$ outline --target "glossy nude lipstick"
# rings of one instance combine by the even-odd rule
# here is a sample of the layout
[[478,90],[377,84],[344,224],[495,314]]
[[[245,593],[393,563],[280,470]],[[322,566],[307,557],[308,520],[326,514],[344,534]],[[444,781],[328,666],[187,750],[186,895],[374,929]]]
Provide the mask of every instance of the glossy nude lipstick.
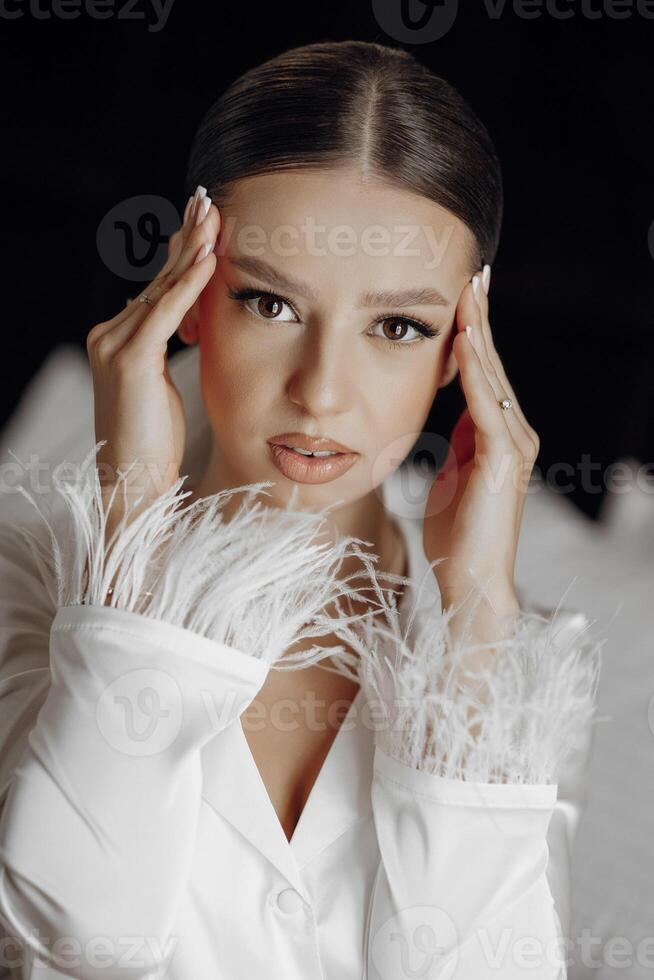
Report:
[[[359,457],[359,454],[340,443],[325,437],[312,437],[299,432],[290,432],[271,437],[268,441],[274,465],[288,478],[298,483],[311,484],[320,484],[329,482],[339,477],[349,470]],[[320,455],[307,455],[303,453],[316,453]]]

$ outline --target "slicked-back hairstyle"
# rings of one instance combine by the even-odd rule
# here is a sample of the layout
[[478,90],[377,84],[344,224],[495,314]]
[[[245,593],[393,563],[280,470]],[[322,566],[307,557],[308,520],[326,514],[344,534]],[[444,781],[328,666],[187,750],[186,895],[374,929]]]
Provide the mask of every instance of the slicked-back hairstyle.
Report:
[[488,131],[456,89],[405,50],[357,40],[322,42],[292,48],[246,71],[230,85],[204,115],[193,140],[186,173],[187,195],[202,183],[218,206],[228,198],[231,184],[245,177],[288,170],[356,168],[364,178],[377,178],[393,186],[424,196],[457,216],[473,233],[477,253],[470,256],[472,270],[493,262],[498,247],[503,208],[501,167]]

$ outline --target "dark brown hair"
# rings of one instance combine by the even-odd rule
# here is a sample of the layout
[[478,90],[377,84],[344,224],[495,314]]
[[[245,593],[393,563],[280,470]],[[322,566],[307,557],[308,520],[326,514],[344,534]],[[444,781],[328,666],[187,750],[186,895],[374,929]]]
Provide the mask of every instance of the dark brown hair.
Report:
[[488,132],[458,91],[405,50],[358,40],[322,42],[292,48],[252,68],[236,79],[207,111],[195,135],[189,156],[186,178],[186,194],[192,194],[197,184],[204,185],[217,205],[228,196],[230,184],[240,178],[286,170],[308,169],[321,170],[355,166],[365,175],[419,194],[452,212],[473,232],[478,253],[470,257],[472,270],[493,261],[498,247],[503,207],[501,167]]

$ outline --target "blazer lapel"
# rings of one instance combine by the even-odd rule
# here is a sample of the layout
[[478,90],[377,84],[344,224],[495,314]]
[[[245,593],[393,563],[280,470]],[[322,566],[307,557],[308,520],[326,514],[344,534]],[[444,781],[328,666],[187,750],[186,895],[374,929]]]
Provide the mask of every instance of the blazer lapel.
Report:
[[366,726],[361,709],[363,698],[359,688],[333,741],[308,797],[290,843],[286,838],[253,757],[239,718],[215,736],[202,750],[203,781],[203,798],[213,809],[227,820],[280,871],[293,887],[306,897],[300,874],[301,868],[351,826],[371,814],[370,792],[374,743],[372,727]]
[[352,826],[372,814],[371,787],[374,749],[374,734],[372,728],[365,725],[366,715],[362,708],[366,704],[360,687],[337,733],[310,792],[290,842],[290,849],[300,870]]
[[203,798],[215,811],[226,819],[279,870],[294,888],[304,895],[304,889],[287,839],[260,775],[238,718],[206,744],[202,751],[203,781]]
[[[286,838],[251,752],[239,718],[208,742],[202,750],[203,799],[268,859],[298,892],[308,899],[299,871],[349,828],[372,813],[370,796],[374,750],[374,730],[367,720],[363,693],[360,687],[333,741],[312,788],[290,842]],[[422,521],[415,516],[401,515],[401,508],[393,509],[390,485],[384,481],[384,502],[390,509],[406,543],[408,558],[408,575],[419,582],[426,574],[427,580],[420,604],[438,602],[440,597],[434,576],[430,571],[422,547]],[[412,594],[410,589],[399,608],[406,609]]]

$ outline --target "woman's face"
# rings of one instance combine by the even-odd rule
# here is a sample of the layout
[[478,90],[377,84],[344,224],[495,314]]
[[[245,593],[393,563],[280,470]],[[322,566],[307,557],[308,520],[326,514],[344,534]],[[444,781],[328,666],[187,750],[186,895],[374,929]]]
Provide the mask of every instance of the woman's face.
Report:
[[[203,399],[214,435],[212,455],[203,481],[212,491],[262,480],[273,480],[271,503],[284,507],[294,486],[298,486],[297,506],[313,510],[338,500],[351,505],[373,492],[409,452],[421,432],[438,388],[450,382],[458,370],[451,348],[456,304],[472,274],[473,235],[457,217],[422,197],[375,181],[364,181],[356,171],[340,170],[321,172],[294,172],[252,177],[238,181],[227,204],[220,209],[222,224],[216,247],[218,258],[215,274],[186,320],[186,340],[199,340]],[[312,483],[295,468],[293,477],[277,468],[270,440],[289,432],[331,438],[356,453],[353,464],[345,471]],[[251,289],[250,298],[238,300],[233,294]]]

